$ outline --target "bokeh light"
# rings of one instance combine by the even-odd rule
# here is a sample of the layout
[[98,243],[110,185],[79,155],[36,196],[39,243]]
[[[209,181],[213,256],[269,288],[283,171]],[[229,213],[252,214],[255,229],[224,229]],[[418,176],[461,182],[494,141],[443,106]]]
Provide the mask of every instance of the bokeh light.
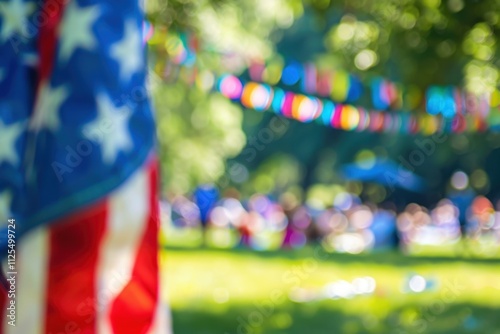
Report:
[[468,187],[469,181],[469,179],[467,175],[462,171],[457,171],[452,175],[451,182],[452,185],[455,189],[462,190]]
[[225,96],[231,99],[235,100],[240,98],[243,90],[243,86],[241,81],[235,76],[231,75],[222,76],[219,80],[218,88],[221,93]]

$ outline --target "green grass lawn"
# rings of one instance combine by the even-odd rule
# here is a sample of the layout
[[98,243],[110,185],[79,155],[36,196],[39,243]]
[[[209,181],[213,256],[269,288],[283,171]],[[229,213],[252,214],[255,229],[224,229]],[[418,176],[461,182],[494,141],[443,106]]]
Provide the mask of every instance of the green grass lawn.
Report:
[[[281,251],[258,252],[243,249],[223,250],[196,248],[166,248],[163,267],[167,274],[168,294],[172,309],[175,334],[197,334],[282,333],[295,334],[326,333],[469,333],[500,334],[500,261],[496,259],[473,259],[438,256],[407,256],[393,252],[386,252],[362,255],[328,254],[318,247],[312,246],[299,251]],[[292,301],[289,295],[298,289],[312,296],[321,291],[328,283],[339,280],[352,281],[355,277],[372,276],[376,281],[376,290],[372,295],[356,296],[350,299],[315,299],[305,302]],[[406,293],[402,291],[408,278],[413,273],[421,275],[435,282],[434,287],[421,293]]]

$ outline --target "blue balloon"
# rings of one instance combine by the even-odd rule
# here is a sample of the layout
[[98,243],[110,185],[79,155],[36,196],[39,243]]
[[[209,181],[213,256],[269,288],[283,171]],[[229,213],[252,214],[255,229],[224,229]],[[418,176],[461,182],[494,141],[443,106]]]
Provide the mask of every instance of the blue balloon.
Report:
[[358,78],[351,75],[349,78],[350,83],[350,87],[348,93],[348,95],[346,101],[350,102],[354,102],[356,101],[362,96],[363,92],[363,86],[361,82]]
[[333,115],[335,107],[334,103],[330,101],[326,100],[328,101],[324,101],[323,109],[320,118],[323,124],[329,126],[331,125],[331,122]]
[[300,79],[302,74],[302,66],[297,62],[290,62],[284,69],[282,73],[282,79],[281,77],[282,82],[286,85],[291,86],[295,85]]

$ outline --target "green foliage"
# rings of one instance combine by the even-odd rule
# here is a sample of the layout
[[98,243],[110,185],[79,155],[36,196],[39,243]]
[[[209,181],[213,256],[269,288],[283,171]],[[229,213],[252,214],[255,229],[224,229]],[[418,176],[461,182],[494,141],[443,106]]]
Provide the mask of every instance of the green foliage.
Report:
[[158,134],[165,187],[175,193],[185,193],[198,184],[215,181],[223,174],[225,158],[238,154],[246,140],[244,134],[241,130],[241,112],[236,106],[218,94],[207,94],[195,86],[190,87],[180,83],[161,86],[156,93],[156,97],[158,124]]
[[[371,69],[376,73],[388,76],[407,84],[415,84],[425,89],[429,84],[457,84],[463,80],[468,89],[476,93],[489,92],[498,85],[500,77],[498,53],[498,38],[500,31],[500,1],[430,0],[391,0],[375,1],[365,0],[349,1],[329,3],[329,10],[323,10],[318,16],[327,16],[334,12],[342,14],[341,20],[330,25],[325,42],[330,53],[342,55],[343,65],[359,73]],[[318,6],[318,1],[313,1],[313,6]]]
[[[157,31],[150,42],[153,71],[160,77],[164,76],[164,69],[169,60],[170,55],[180,41],[173,32],[194,31],[202,47],[196,55],[196,63],[189,69],[180,69],[180,79],[173,84],[171,77],[157,88],[154,93],[158,122],[158,134],[163,173],[164,189],[174,193],[184,193],[201,183],[217,182],[224,173],[226,159],[236,156],[242,149],[246,140],[242,128],[242,107],[229,102],[217,93],[206,89],[214,79],[213,73],[219,74],[226,71],[229,65],[233,71],[241,70],[245,65],[241,60],[253,58],[266,58],[272,54],[274,45],[270,34],[278,27],[288,26],[293,22],[295,11],[291,1],[243,1],[237,2],[220,0],[192,1],[187,0],[165,1],[156,0],[148,2],[147,12]],[[239,55],[233,64],[221,60],[222,54],[234,53]],[[189,84],[190,71],[194,73],[193,67],[200,72],[195,83]]]
[[[263,117],[251,131],[241,125],[251,119],[242,113],[242,108],[223,99],[207,87],[214,76],[229,71],[240,74],[250,59],[272,60],[278,70],[268,75],[279,78],[279,69],[284,57],[316,62],[320,67],[342,69],[356,73],[367,82],[374,75],[381,75],[402,83],[407,87],[423,91],[431,84],[465,84],[473,93],[489,92],[498,85],[500,78],[499,44],[500,26],[500,0],[482,1],[450,0],[258,0],[254,1],[204,0],[149,0],[146,10],[149,18],[155,25],[155,35],[150,43],[153,71],[164,77],[164,67],[179,41],[174,32],[191,32],[197,35],[199,48],[195,65],[198,73],[196,82],[190,82],[188,73],[180,73],[182,79],[173,84],[171,78],[155,92],[161,158],[166,189],[175,193],[188,191],[198,183],[217,182],[227,172],[226,161],[252,145],[247,138],[268,126],[269,117]],[[236,160],[250,168],[250,178],[240,187],[246,192],[282,189],[282,184],[275,171],[286,170],[288,165],[299,175],[287,179],[286,188],[299,183],[306,190],[314,183],[333,184],[341,181],[335,170],[343,164],[352,161],[360,150],[370,150],[381,156],[397,160],[401,156],[405,157],[418,147],[413,136],[341,133],[313,124],[292,124],[286,134],[275,138],[248,164],[241,158]],[[468,172],[484,168],[492,183],[480,191],[486,192],[500,184],[500,178],[492,174],[500,158],[490,158],[491,152],[497,148],[498,135],[479,136],[452,136],[438,147],[415,172],[433,181],[433,185],[444,191],[451,172],[460,168]],[[285,153],[292,162],[286,163],[279,157],[272,157],[277,153]]]
[[299,164],[293,157],[282,154],[276,154],[260,164],[246,184],[244,190],[245,195],[251,195],[255,193],[271,193],[275,190],[278,195],[300,182],[302,172]]

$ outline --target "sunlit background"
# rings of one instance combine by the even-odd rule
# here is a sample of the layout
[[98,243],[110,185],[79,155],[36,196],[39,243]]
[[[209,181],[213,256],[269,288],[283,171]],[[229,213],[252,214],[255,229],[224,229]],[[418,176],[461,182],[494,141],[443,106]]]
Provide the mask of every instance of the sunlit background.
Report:
[[147,1],[144,41],[148,48],[150,91],[154,97],[162,173],[163,269],[176,333],[298,333],[500,333],[500,91],[498,38],[500,31],[500,1],[430,0],[331,1],[327,0],[203,0]]

